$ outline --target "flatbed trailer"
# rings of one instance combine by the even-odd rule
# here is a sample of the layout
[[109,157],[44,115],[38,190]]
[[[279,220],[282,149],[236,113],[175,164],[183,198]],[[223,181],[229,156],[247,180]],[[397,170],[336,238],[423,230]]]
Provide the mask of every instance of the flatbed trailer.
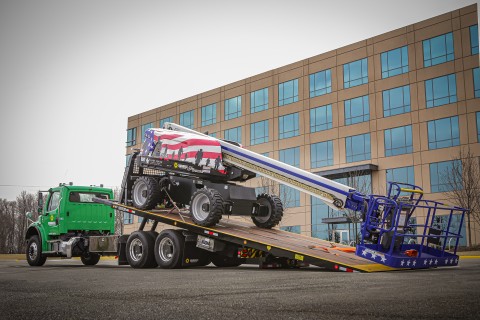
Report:
[[[182,230],[190,236],[201,236],[237,247],[240,257],[243,250],[263,256],[259,261],[261,267],[290,266],[305,266],[312,265],[335,271],[354,272],[368,272],[391,271],[396,269],[356,256],[351,247],[315,238],[276,229],[263,229],[250,224],[230,219],[222,219],[215,227],[205,227],[195,224],[190,217],[174,209],[164,209],[145,211],[109,200],[100,199],[94,201],[109,205],[115,209],[125,213],[132,214],[143,218],[140,230],[144,230],[147,220],[152,220],[155,227],[160,223],[173,226]],[[187,267],[191,261],[199,257],[191,258],[186,251],[182,259],[183,266]],[[119,257],[119,262],[125,265],[125,261],[120,252]],[[251,259],[257,263],[259,259]],[[281,261],[279,264],[274,261]],[[248,259],[244,262],[248,263]]]

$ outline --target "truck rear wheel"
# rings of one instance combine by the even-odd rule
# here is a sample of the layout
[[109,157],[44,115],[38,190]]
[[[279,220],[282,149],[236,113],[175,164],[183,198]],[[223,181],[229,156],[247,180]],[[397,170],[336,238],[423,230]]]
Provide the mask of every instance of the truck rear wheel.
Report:
[[268,215],[260,217],[261,216],[252,216],[252,219],[256,226],[263,228],[271,228],[279,224],[283,216],[283,206],[281,200],[277,196],[268,194],[261,194],[257,196],[257,203],[268,208]]
[[223,208],[223,201],[222,197],[219,192],[214,189],[203,188],[195,192],[192,197],[190,207],[190,212],[193,220],[196,224],[207,227],[216,225],[222,217],[224,209]]
[[185,239],[181,231],[177,230],[166,229],[161,232],[157,238],[155,242],[155,258],[158,265],[162,268],[171,269],[178,268],[182,267],[183,251],[185,243]]
[[42,247],[41,242],[38,236],[34,235],[30,237],[28,241],[26,253],[26,257],[27,261],[30,266],[41,266],[45,264],[47,258],[46,257],[42,255]]
[[87,252],[87,253],[81,256],[81,260],[84,265],[91,266],[95,265],[99,262],[100,258],[100,255],[96,253]]
[[134,231],[129,237],[127,241],[126,250],[127,261],[131,267],[136,268],[153,268],[157,266],[153,252],[154,246],[155,241],[152,235],[145,231]]
[[244,263],[245,263],[246,259],[245,258],[231,257],[224,256],[217,253],[211,253],[210,258],[211,262],[217,267],[235,267],[239,266]]
[[132,189],[132,199],[134,207],[144,210],[149,210],[155,208],[159,201],[160,201],[161,191],[157,181],[152,177],[140,177],[135,180]]

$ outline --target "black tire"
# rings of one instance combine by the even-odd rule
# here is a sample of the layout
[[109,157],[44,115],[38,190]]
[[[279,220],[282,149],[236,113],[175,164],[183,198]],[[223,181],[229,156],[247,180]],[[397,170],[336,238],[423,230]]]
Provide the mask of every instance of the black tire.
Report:
[[91,266],[95,265],[99,262],[100,258],[100,255],[96,253],[87,252],[87,253],[81,256],[81,260],[83,264],[87,266]]
[[38,236],[34,235],[29,238],[27,245],[26,253],[26,257],[27,261],[30,266],[42,266],[45,264],[47,257],[43,256],[42,251],[42,245],[40,240]]
[[135,180],[132,189],[131,194],[131,198],[133,202],[134,207],[143,210],[147,210],[154,209],[161,199],[161,193],[160,188],[157,181],[152,177],[140,177]]
[[224,212],[223,203],[223,199],[219,192],[214,189],[203,188],[195,192],[192,196],[190,204],[190,213],[194,222],[198,225],[207,227],[216,225],[220,220]]
[[155,250],[154,248],[156,263],[162,268],[169,269],[182,268],[183,253],[185,244],[185,238],[182,233],[182,232],[178,230],[166,229],[161,232],[157,238],[155,242]]
[[252,216],[252,219],[256,226],[263,228],[271,228],[279,224],[283,216],[283,206],[281,200],[277,196],[268,194],[261,194],[257,196],[257,202],[261,205],[266,205],[269,211],[268,215],[264,217],[260,217]]
[[154,255],[154,248],[155,240],[153,236],[149,232],[143,231],[134,231],[129,237],[127,241],[126,250],[126,255],[128,263],[131,267],[136,268],[153,268],[157,266]]
[[246,259],[245,258],[231,257],[224,256],[216,253],[211,253],[210,258],[211,262],[217,267],[237,267],[244,263],[245,263]]

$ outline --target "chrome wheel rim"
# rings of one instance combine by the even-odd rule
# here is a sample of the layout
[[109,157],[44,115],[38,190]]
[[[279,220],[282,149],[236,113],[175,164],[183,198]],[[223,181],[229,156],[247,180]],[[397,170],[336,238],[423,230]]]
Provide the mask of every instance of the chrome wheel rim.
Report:
[[203,221],[207,219],[209,215],[210,211],[204,211],[203,209],[203,205],[205,204],[209,204],[210,202],[208,196],[202,193],[198,193],[195,197],[192,202],[191,206],[191,210],[194,217],[197,221]]
[[159,248],[159,255],[162,261],[167,262],[171,260],[172,260],[175,250],[173,243],[171,239],[167,237],[165,237],[160,241]]
[[143,245],[140,239],[136,238],[131,242],[129,250],[130,254],[130,256],[134,261],[138,261],[142,258],[143,252]]
[[38,254],[38,247],[36,242],[32,242],[30,245],[29,250],[29,256],[30,260],[35,260]]
[[258,222],[263,223],[268,222],[268,221],[270,218],[272,212],[272,208],[270,203],[267,199],[263,198],[261,198],[256,201],[261,205],[263,205],[268,207],[268,215],[263,217],[257,216],[255,218]]
[[144,196],[143,195],[144,191],[147,191],[147,184],[142,180],[141,180],[135,184],[135,188],[133,191],[133,199],[136,204],[141,206],[145,204],[147,200],[148,199]]

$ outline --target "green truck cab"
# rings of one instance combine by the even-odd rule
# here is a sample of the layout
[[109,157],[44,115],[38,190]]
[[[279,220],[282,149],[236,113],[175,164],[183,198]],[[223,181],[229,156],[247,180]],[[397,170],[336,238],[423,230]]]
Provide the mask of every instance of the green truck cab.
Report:
[[[77,186],[62,184],[45,192],[39,192],[38,203],[38,220],[30,224],[27,230],[25,238],[27,243],[26,257],[28,262],[31,266],[42,266],[48,257],[80,257],[84,265],[94,265],[98,263],[101,255],[116,255],[117,251],[118,236],[114,235],[115,227],[115,210],[107,206],[93,202],[92,198],[113,199],[113,193],[111,189],[92,186]],[[27,217],[31,218],[32,214],[27,212]]]

